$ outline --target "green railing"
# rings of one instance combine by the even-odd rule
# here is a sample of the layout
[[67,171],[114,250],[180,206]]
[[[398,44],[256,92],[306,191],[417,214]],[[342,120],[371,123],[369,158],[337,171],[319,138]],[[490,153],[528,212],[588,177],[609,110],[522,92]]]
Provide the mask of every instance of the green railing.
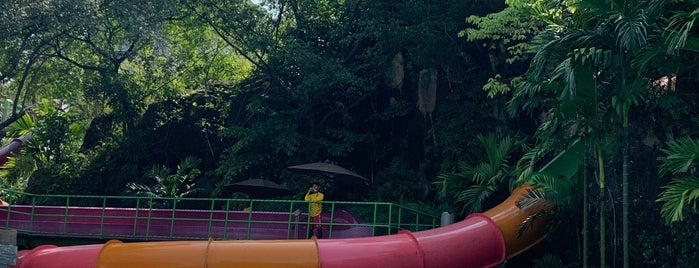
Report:
[[[308,228],[298,228],[310,225],[308,217],[303,217],[308,209],[308,203],[302,200],[273,200],[245,199],[169,198],[126,196],[45,195],[11,192],[4,190],[2,196],[11,196],[10,205],[0,209],[6,218],[0,220],[0,227],[9,228],[17,227],[17,218],[25,219],[29,223],[17,228],[18,232],[30,235],[57,236],[64,237],[77,236],[97,238],[125,238],[143,240],[195,239],[215,236],[225,239],[256,239],[252,231],[260,226],[269,226],[286,231],[286,238],[308,237]],[[323,205],[324,213],[323,227],[328,231],[325,238],[333,238],[349,227],[361,227],[370,230],[370,236],[393,234],[400,230],[420,231],[438,227],[440,220],[438,216],[391,203],[381,202],[362,202],[324,201]],[[105,227],[114,227],[115,224],[125,224],[134,229],[118,236],[105,231]],[[201,236],[188,236],[178,233],[178,228],[206,228]],[[93,224],[92,231],[74,231],[75,226]],[[46,221],[57,222],[62,226],[47,231]],[[113,214],[119,207],[132,214]],[[81,209],[91,211],[85,215],[75,212]],[[264,217],[264,215],[278,215],[271,218]],[[298,234],[299,229],[307,234]],[[169,227],[169,232],[161,230]]]

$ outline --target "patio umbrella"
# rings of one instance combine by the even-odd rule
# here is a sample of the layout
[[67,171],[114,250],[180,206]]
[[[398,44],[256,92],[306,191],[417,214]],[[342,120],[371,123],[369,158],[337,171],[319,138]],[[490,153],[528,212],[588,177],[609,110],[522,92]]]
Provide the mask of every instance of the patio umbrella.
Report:
[[325,162],[317,162],[315,163],[311,163],[299,165],[291,166],[287,168],[291,170],[302,174],[320,176],[333,181],[350,181],[361,182],[368,186],[370,180],[360,175],[333,163]]
[[226,186],[227,189],[233,192],[238,192],[247,194],[252,197],[267,197],[278,196],[291,195],[293,192],[289,189],[281,185],[269,180],[263,179],[251,179],[227,185]]

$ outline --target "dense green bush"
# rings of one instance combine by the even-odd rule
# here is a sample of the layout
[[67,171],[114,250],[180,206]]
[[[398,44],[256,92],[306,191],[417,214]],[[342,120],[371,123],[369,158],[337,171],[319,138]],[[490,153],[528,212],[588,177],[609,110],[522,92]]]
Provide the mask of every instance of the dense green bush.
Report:
[[684,221],[674,223],[664,228],[646,228],[638,234],[639,249],[642,258],[643,266],[648,267],[668,268],[671,267],[695,267],[699,261],[699,230],[699,213],[690,213]]

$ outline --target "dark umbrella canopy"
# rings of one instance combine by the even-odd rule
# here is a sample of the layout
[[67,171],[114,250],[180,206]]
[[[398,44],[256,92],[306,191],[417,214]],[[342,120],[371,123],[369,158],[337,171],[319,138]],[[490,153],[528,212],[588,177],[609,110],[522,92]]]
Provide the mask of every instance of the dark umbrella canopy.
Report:
[[247,194],[253,197],[267,197],[278,196],[291,195],[293,192],[289,189],[281,185],[269,180],[263,179],[251,179],[227,185],[226,188],[233,192],[238,192]]
[[291,170],[302,174],[311,175],[322,176],[328,179],[332,179],[333,181],[342,180],[349,180],[360,181],[367,185],[370,181],[370,180],[360,175],[333,163],[321,162],[315,162],[317,163],[312,163],[287,167]]

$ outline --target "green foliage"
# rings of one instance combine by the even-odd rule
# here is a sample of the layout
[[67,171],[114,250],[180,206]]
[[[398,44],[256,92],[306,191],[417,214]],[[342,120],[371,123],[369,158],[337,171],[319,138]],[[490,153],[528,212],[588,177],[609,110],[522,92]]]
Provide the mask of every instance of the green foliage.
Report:
[[409,202],[418,202],[424,189],[430,186],[418,179],[418,174],[408,168],[407,164],[403,162],[400,158],[395,157],[389,166],[379,172],[376,176],[372,189],[374,196],[371,196],[369,200],[374,200],[384,202],[392,202],[402,204]]
[[501,11],[483,16],[472,15],[467,18],[467,22],[475,25],[477,28],[468,28],[460,32],[460,35],[466,36],[469,41],[484,40],[493,40],[502,41],[504,45],[510,46],[508,48],[514,58],[510,58],[511,61],[516,59],[522,52],[517,46],[523,43],[534,35],[540,32],[547,25],[541,16],[536,15],[535,8],[536,4],[540,6],[547,1],[536,1],[526,1],[531,3],[520,3],[517,1],[510,1],[507,7]]
[[541,173],[536,173],[532,175],[531,182],[535,188],[528,189],[526,194],[519,199],[516,203],[519,208],[524,210],[529,209],[535,206],[540,206],[544,208],[525,219],[518,231],[519,237],[527,230],[533,227],[541,217],[545,217],[550,219],[545,222],[547,231],[552,231],[562,218],[570,214],[580,196],[576,187],[576,181],[549,174]]
[[684,205],[692,205],[691,209],[692,211],[696,210],[696,202],[699,197],[699,178],[695,177],[680,177],[672,179],[674,180],[667,185],[662,187],[664,189],[657,201],[658,202],[664,202],[661,213],[667,224],[668,223],[678,221],[682,221],[686,210]]
[[503,94],[509,92],[511,88],[510,87],[509,85],[502,82],[500,74],[496,74],[495,77],[493,77],[489,78],[487,82],[483,87],[484,90],[488,92],[488,97],[492,98],[499,94]]
[[699,214],[695,213],[688,213],[683,221],[672,223],[660,232],[656,229],[651,229],[645,228],[639,231],[637,246],[639,249],[639,266],[657,267],[661,268],[682,267],[694,267],[699,261],[699,255],[696,254],[699,248],[696,242],[699,237]]
[[35,118],[29,114],[25,114],[16,121],[9,125],[7,129],[7,136],[11,137],[15,137],[25,135],[31,133],[36,125],[37,124]]
[[563,260],[556,256],[552,254],[548,253],[545,253],[542,258],[538,259],[534,259],[532,262],[532,268],[559,268],[578,267],[575,265],[570,263],[566,264]]
[[558,176],[545,174],[546,173],[537,173],[532,176],[532,182],[536,190],[543,192],[546,199],[556,205],[557,209],[564,211],[570,211],[574,206],[575,202],[579,196],[576,180],[566,178],[562,178]]
[[670,173],[673,177],[672,181],[667,185],[662,187],[664,190],[656,201],[663,203],[661,214],[667,224],[683,220],[686,210],[685,205],[692,205],[691,211],[696,211],[696,202],[699,197],[699,179],[695,173],[697,155],[699,155],[699,140],[688,138],[683,138],[677,140],[667,141],[667,149],[660,150],[667,156],[660,158],[661,164],[659,174],[662,176]]
[[661,176],[669,174],[675,175],[689,173],[693,173],[694,166],[699,158],[699,140],[688,138],[679,138],[681,139],[671,140],[667,142],[667,148],[661,149],[661,151],[667,156],[659,158],[661,162],[659,173]]
[[[153,181],[149,183],[130,182],[126,186],[131,192],[137,195],[156,198],[166,197],[175,198],[187,197],[197,193],[201,189],[196,187],[196,179],[202,173],[197,167],[202,160],[191,156],[186,158],[178,165],[175,173],[171,175],[171,171],[168,167],[154,165],[151,169],[147,171],[145,175],[147,179],[152,179]],[[160,204],[149,204],[159,207],[170,207],[169,199],[165,199]]]
[[[513,89],[507,84],[502,82],[501,73],[507,72],[516,74],[514,63],[528,61],[541,45],[551,38],[550,32],[560,30],[565,26],[576,1],[513,0],[515,1],[506,1],[507,7],[497,12],[482,16],[472,15],[467,18],[467,22],[474,26],[460,32],[459,36],[466,36],[468,41],[485,41],[489,49],[493,51],[490,58],[493,71],[497,73],[495,77],[491,77],[482,89],[488,92],[489,97],[509,92]],[[505,57],[506,68],[497,66],[495,54]],[[519,74],[506,76],[507,80],[516,84],[520,78]]]
[[510,163],[510,156],[516,145],[515,139],[508,137],[499,140],[492,134],[484,136],[478,134],[477,139],[486,154],[486,161],[482,162],[475,166],[470,166],[464,163],[460,164],[458,172],[442,173],[438,175],[439,193],[441,197],[446,198],[460,208],[460,214],[483,211],[482,203],[486,200],[499,188],[502,183],[511,178],[513,170]]

